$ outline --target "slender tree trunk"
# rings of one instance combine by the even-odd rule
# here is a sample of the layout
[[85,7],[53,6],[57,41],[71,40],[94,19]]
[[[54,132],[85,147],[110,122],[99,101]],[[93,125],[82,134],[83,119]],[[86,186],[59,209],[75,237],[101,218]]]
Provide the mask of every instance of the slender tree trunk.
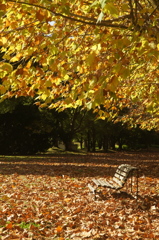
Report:
[[83,146],[83,138],[81,136],[80,143],[80,147],[82,150]]
[[88,130],[87,137],[87,151],[90,152],[91,148],[91,141],[90,136],[90,132]]
[[105,137],[103,140],[103,148],[104,152],[108,152],[108,139]]
[[93,128],[92,141],[92,151],[95,152],[96,148],[96,138],[95,129]]

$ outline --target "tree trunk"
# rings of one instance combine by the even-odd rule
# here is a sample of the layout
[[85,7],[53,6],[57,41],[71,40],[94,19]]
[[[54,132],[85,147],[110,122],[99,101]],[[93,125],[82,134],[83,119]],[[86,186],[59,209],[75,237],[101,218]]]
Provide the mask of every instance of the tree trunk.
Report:
[[72,141],[73,140],[69,139],[64,141],[65,149],[67,151],[73,151],[74,150],[73,147]]
[[109,139],[105,138],[103,140],[103,148],[104,152],[108,152],[108,140]]
[[90,152],[91,148],[90,134],[89,130],[87,133],[87,151]]

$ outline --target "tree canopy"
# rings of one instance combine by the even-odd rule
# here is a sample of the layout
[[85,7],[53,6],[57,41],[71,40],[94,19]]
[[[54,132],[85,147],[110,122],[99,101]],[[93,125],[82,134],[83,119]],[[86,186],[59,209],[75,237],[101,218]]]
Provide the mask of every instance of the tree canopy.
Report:
[[126,1],[120,0],[57,0],[52,1],[50,0],[1,0],[0,7],[0,44],[1,48],[0,59],[0,75],[1,81],[0,88],[1,100],[12,97],[26,96],[30,96],[34,97],[37,105],[44,106],[61,110],[71,107],[75,108],[79,106],[89,109],[93,108],[102,118],[109,117],[138,124],[145,128],[159,128],[159,83],[158,79],[159,75],[159,4],[157,0],[130,0]]

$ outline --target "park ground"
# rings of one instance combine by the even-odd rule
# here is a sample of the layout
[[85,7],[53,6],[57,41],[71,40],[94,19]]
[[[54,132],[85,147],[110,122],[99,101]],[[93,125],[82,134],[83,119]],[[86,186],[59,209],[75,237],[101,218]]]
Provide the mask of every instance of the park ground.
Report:
[[[0,156],[0,240],[76,240],[80,240],[84,239],[89,240],[129,240],[134,239],[155,240],[159,239],[159,152],[152,151],[150,152],[127,152],[76,154],[59,154],[32,156]],[[139,168],[139,198],[137,200],[130,195],[129,188],[127,193],[125,188],[120,192],[114,192],[105,188],[100,197],[95,200],[87,186],[91,182],[92,178],[101,178],[108,179],[112,177],[117,166],[124,163],[128,163]]]

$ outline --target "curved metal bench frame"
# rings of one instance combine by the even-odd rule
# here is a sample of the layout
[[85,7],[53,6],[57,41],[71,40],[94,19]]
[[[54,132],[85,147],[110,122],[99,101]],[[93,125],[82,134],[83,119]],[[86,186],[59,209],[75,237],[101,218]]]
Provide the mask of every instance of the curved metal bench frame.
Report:
[[99,179],[92,179],[92,180],[96,186],[96,188],[95,189],[92,185],[88,184],[88,186],[91,192],[93,192],[95,195],[96,196],[98,188],[99,187],[103,187],[112,189],[117,190],[118,190],[122,189],[127,182],[128,178],[131,178],[131,192],[132,194],[133,184],[133,176],[135,171],[136,173],[136,193],[134,197],[137,198],[138,198],[138,168],[136,167],[134,167],[128,164],[121,164],[117,169],[112,179],[108,181]]

